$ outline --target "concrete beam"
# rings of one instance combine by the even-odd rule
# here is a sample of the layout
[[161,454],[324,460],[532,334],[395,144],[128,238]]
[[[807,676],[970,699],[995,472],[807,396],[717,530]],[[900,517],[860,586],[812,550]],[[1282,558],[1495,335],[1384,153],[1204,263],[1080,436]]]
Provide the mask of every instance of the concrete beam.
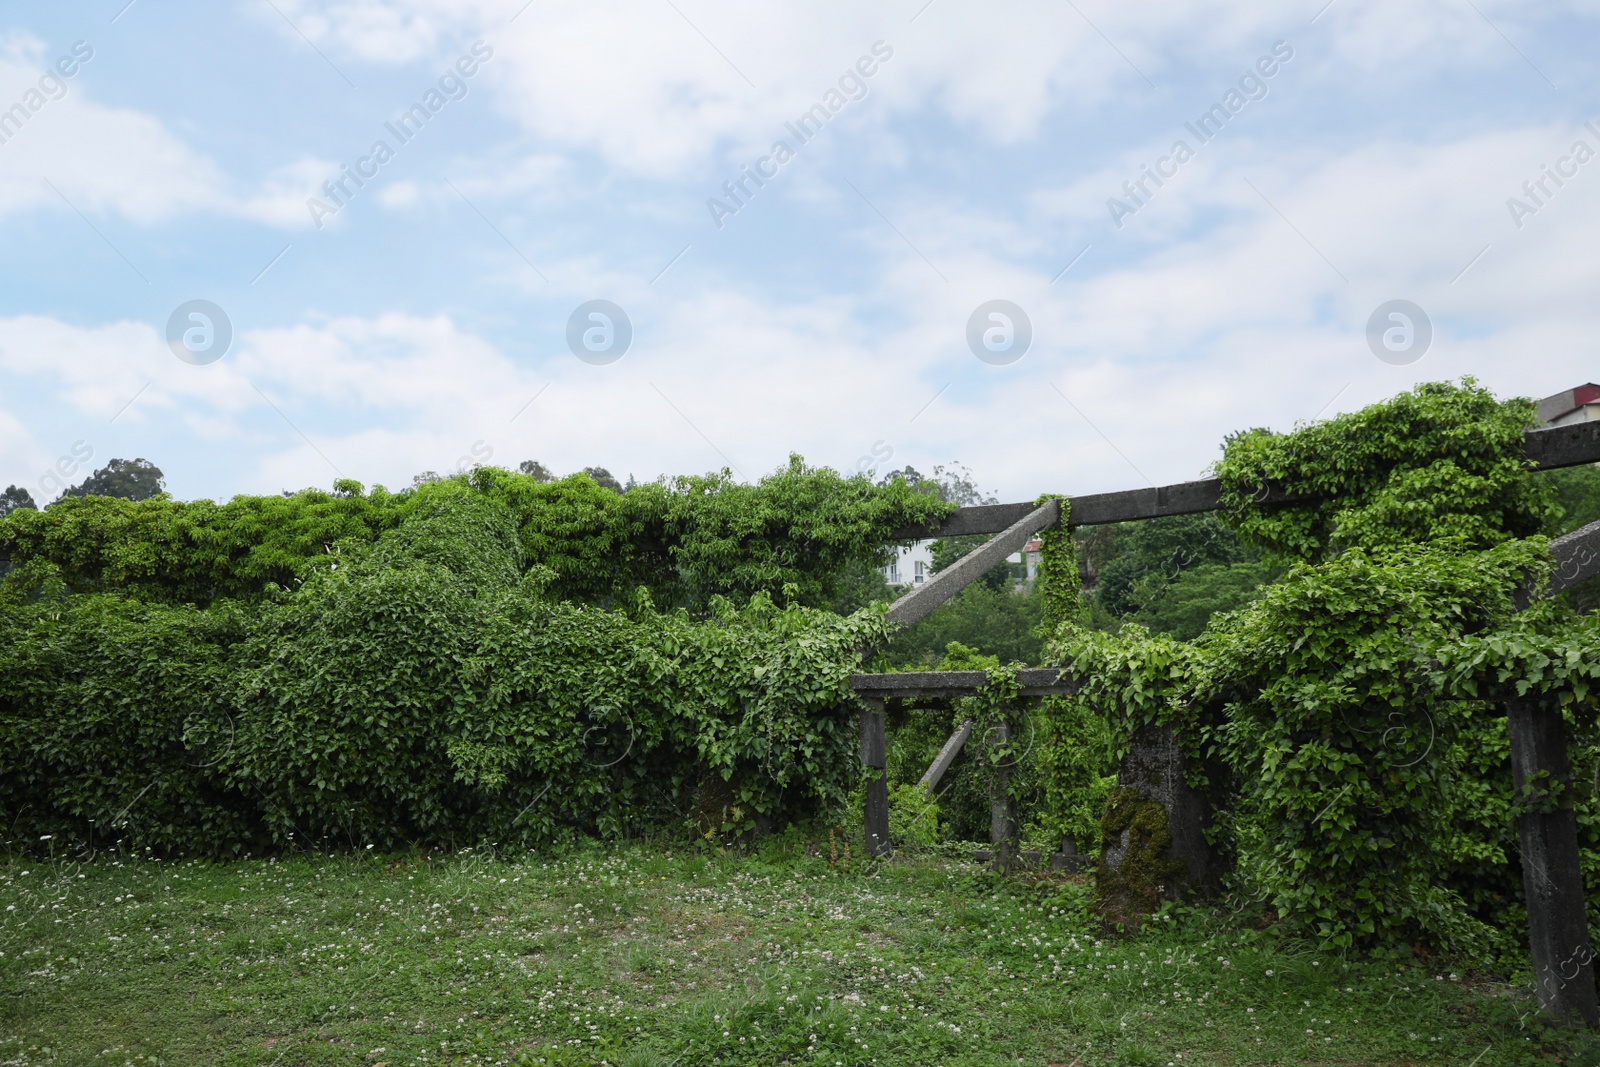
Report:
[[891,606],[887,617],[892,622],[907,626],[917,622],[1014,552],[1018,552],[1035,533],[1057,525],[1060,515],[1059,501],[1051,500],[1029,512],[981,547],[969,553],[948,568],[935,575],[925,584],[902,597]]

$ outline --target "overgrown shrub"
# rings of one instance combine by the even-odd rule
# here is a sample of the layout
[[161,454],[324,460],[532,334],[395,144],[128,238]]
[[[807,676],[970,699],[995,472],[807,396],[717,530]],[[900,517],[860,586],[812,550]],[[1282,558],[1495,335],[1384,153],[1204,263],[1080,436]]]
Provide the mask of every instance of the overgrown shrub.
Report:
[[713,779],[728,798],[718,829],[741,833],[760,816],[779,824],[842,805],[855,780],[855,710],[846,682],[861,647],[885,640],[881,608],[843,617],[754,595],[743,607],[713,596],[706,619],[656,611],[645,596],[616,612],[554,598],[548,568],[521,569],[521,549],[510,509],[460,485],[447,488],[371,544],[349,542],[291,592],[274,592],[248,605],[220,599],[207,608],[140,603],[103,593],[72,594],[40,577],[49,565],[31,563],[35,581],[0,611],[0,821],[14,845],[49,834],[59,839],[221,855],[314,841],[336,844],[539,842],[579,832],[610,836],[685,823],[697,791]]
[[1533,410],[1526,400],[1499,401],[1470,381],[1428,384],[1367,409],[1281,435],[1255,431],[1232,438],[1217,471],[1224,484],[1225,518],[1247,541],[1300,562],[1239,610],[1214,615],[1197,639],[1185,642],[1128,625],[1116,634],[1092,633],[1071,617],[1057,625],[1049,654],[1084,682],[1079,698],[1106,716],[1117,748],[1150,721],[1172,726],[1188,758],[1189,782],[1221,800],[1219,844],[1238,858],[1237,889],[1270,905],[1285,926],[1333,945],[1366,947],[1431,946],[1484,958],[1515,946],[1522,896],[1503,700],[1529,687],[1567,706],[1578,778],[1573,787],[1587,867],[1594,868],[1597,820],[1592,677],[1600,677],[1600,632],[1579,626],[1559,603],[1519,616],[1516,591],[1549,569],[1548,545],[1538,534],[1556,515],[1550,482],[1530,476],[1522,442]]
[[283,496],[240,496],[225,504],[174,501],[164,495],[138,502],[104,497],[68,498],[39,511],[23,508],[0,517],[0,558],[52,563],[73,592],[117,592],[153,602],[205,604],[216,598],[256,599],[274,588],[292,588],[345,553],[369,545],[416,514],[474,495],[504,508],[520,545],[524,566],[540,565],[551,571],[550,590],[558,598],[608,606],[624,602],[643,586],[659,605],[704,611],[714,595],[745,599],[758,592],[820,608],[836,600],[862,565],[883,563],[890,533],[906,525],[935,521],[953,509],[936,495],[896,480],[877,487],[863,477],[845,478],[828,469],[808,467],[795,455],[788,465],[750,485],[735,483],[727,473],[665,479],[618,494],[582,474],[546,483],[531,475],[488,467],[396,493],[341,480],[332,494],[314,489]]

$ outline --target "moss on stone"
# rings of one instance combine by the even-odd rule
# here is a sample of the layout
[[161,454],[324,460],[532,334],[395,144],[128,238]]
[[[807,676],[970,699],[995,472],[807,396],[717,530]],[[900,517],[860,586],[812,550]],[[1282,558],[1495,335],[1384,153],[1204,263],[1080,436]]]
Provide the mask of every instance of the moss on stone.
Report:
[[1132,789],[1119,787],[1109,798],[1102,820],[1100,859],[1096,876],[1099,912],[1108,924],[1137,930],[1144,917],[1154,911],[1160,898],[1173,896],[1187,869],[1183,863],[1169,855],[1173,840],[1164,806]]

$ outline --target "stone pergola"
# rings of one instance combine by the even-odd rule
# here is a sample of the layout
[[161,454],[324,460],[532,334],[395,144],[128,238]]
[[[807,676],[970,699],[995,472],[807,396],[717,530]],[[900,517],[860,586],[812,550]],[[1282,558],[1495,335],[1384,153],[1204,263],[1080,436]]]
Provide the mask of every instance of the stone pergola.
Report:
[[[1600,1027],[1574,810],[1568,805],[1529,803],[1517,821],[1529,918],[1530,947],[1539,1000],[1545,1013],[1558,1020]],[[939,525],[903,527],[892,535],[895,541],[991,533],[994,538],[891,605],[889,620],[912,626],[1025,544],[1033,535],[1060,524],[1060,506],[1053,500],[1043,504],[1021,503],[960,508]],[[987,679],[982,671],[854,674],[849,683],[862,700],[860,757],[868,778],[865,791],[865,847],[869,856],[885,856],[889,849],[885,709],[889,700],[951,698],[975,695]],[[1532,697],[1511,701],[1507,711],[1514,784],[1519,794],[1561,795],[1570,778],[1565,728],[1559,709]],[[1206,479],[1167,486],[1071,497],[1069,528],[1220,510],[1221,481]],[[1125,761],[1121,776],[1133,779],[1122,783],[1165,805],[1174,830],[1174,852],[1192,864],[1206,862],[1203,855],[1184,856],[1186,838],[1199,836],[1200,824],[1181,783],[1153,766],[1166,761],[1141,758]],[[1524,449],[1535,470],[1600,463],[1600,421],[1527,431]],[[1600,521],[1551,542],[1556,567],[1546,592],[1552,596],[1600,573]],[[1022,670],[1023,696],[1036,697],[1076,690],[1076,681],[1055,668]],[[923,780],[931,790],[967,741],[970,723],[953,735]],[[1007,861],[1003,843],[1014,835],[1014,812],[1002,811],[998,801],[992,814],[998,860]],[[1258,500],[1287,503],[1299,499],[1267,485]]]

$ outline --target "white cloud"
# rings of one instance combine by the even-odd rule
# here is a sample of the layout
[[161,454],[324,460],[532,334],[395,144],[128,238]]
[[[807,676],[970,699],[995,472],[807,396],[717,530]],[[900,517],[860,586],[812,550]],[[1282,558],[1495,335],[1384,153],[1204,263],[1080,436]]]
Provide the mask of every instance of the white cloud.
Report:
[[[1180,0],[1153,6],[1084,1],[1073,10],[1045,0],[1020,0],[1000,8],[909,0],[875,10],[837,0],[802,6],[726,7],[684,0],[675,7],[655,0],[627,0],[605,5],[513,5],[491,0],[295,0],[281,5],[299,30],[322,46],[376,65],[447,59],[473,38],[487,38],[497,51],[482,77],[495,87],[496,107],[550,143],[599,153],[614,166],[662,177],[691,172],[725,147],[764,147],[788,120],[816,101],[875,40],[884,40],[895,55],[870,82],[873,124],[940,111],[984,141],[1013,141],[1034,135],[1049,114],[1090,117],[1110,103],[1154,98],[1189,65],[1233,57],[1242,68],[1282,37],[1299,49],[1300,76],[1351,86],[1349,69],[1385,71],[1384,91],[1437,74],[1444,66],[1495,67],[1522,62],[1493,26],[1518,34],[1528,14],[1509,0],[1480,4],[1495,26],[1469,9],[1423,3],[1337,5],[1314,23],[1247,0]],[[260,6],[258,16],[288,38],[294,33],[270,7]]]
[[[244,218],[283,228],[302,228],[312,224],[305,200],[337,171],[337,164],[306,157],[272,170],[255,188],[226,174],[213,159],[187,145],[158,116],[97,101],[88,86],[97,59],[83,60],[73,78],[57,78],[50,69],[71,48],[52,51],[34,37],[14,33],[0,40],[0,113],[11,109],[0,131],[8,137],[0,146],[0,218],[33,209],[70,210],[66,203],[90,215],[117,213],[140,225],[153,226],[185,214],[203,213]],[[41,78],[49,78],[48,92],[41,90]]]
[[719,8],[686,0],[677,6],[642,0],[598,7],[533,5],[508,24],[505,4],[452,0],[300,0],[284,9],[309,38],[374,63],[413,62],[424,56],[443,57],[462,40],[482,35],[497,51],[482,77],[496,86],[497,107],[553,143],[600,152],[611,164],[664,177],[701,165],[724,142],[764,146],[792,118],[817,101],[880,39],[894,54],[868,82],[870,93],[898,111],[918,111],[932,102],[985,136],[1011,140],[1031,132],[1061,93],[1071,90],[1083,101],[1108,97],[1133,74],[1087,23],[1042,0],[1011,4],[999,25],[992,11],[946,5],[910,22],[920,3],[875,12],[838,1],[804,7]]
[[301,228],[314,221],[306,202],[312,197],[327,198],[321,187],[323,183],[338,176],[338,163],[307,157],[275,169],[264,177],[259,190],[243,195],[229,209],[239,215],[281,228]]
[[[1585,169],[1519,232],[1503,202],[1570,143],[1574,130],[1554,126],[1486,132],[1425,144],[1379,139],[1348,148],[1257,140],[1246,128],[1194,161],[1118,234],[1102,206],[1140,159],[1017,201],[978,209],[928,191],[898,197],[895,222],[940,268],[946,283],[883,222],[833,187],[815,198],[819,220],[833,213],[870,252],[856,291],[817,295],[774,294],[759,276],[675,288],[678,274],[654,288],[593,250],[541,265],[564,302],[604,292],[630,308],[637,330],[634,349],[615,367],[590,367],[563,353],[536,361],[516,358],[446,314],[290,316],[291,326],[242,333],[228,359],[205,369],[178,363],[150,325],[127,321],[86,328],[35,315],[0,320],[0,372],[31,382],[87,418],[108,420],[150,382],[118,424],[160,446],[196,440],[241,458],[228,488],[264,490],[330,481],[329,462],[361,481],[405,485],[413,473],[483,456],[508,465],[535,457],[564,472],[595,463],[642,476],[732,465],[755,478],[798,449],[813,461],[848,467],[880,439],[894,448],[894,466],[963,460],[1007,499],[1029,499],[1041,490],[1098,491],[1199,476],[1226,432],[1350,409],[1420,381],[1474,373],[1499,392],[1541,395],[1589,379],[1590,339],[1600,325],[1591,297],[1600,279],[1582,224],[1600,204],[1600,170]],[[1435,317],[1435,348],[1414,367],[1389,368],[1367,352],[1361,328],[1373,306],[1395,295],[1417,300]],[[1022,303],[1035,321],[1035,349],[1013,368],[987,368],[966,352],[962,332],[972,307],[997,295]],[[465,193],[536,195],[544,178],[573,170],[546,157],[460,186]],[[320,163],[304,159],[273,176],[252,209],[262,219],[284,218]],[[1096,231],[1093,257],[1053,287],[1049,277],[1078,250],[1047,245],[1059,219]],[[455,194],[431,182],[393,184],[378,195],[386,207]],[[1451,280],[1486,243],[1491,250],[1457,282]],[[664,166],[677,157],[662,147],[645,153]],[[8,398],[13,421],[27,427],[27,411]],[[703,115],[702,139],[723,120]]]
[[412,206],[420,200],[421,194],[419,187],[413,182],[404,180],[397,180],[383,187],[377,194],[377,201],[386,208],[399,209]]
[[29,491],[37,505],[45,503],[50,494],[38,484],[50,472],[56,459],[34,437],[18,418],[4,408],[0,407],[0,472],[0,487],[17,485]]
[[[52,183],[82,211],[117,211],[139,223],[153,223],[182,211],[215,209],[222,201],[220,175],[215,165],[170,134],[160,121],[140,112],[94,103],[87,91],[84,72],[94,65],[90,57],[72,78],[61,79],[49,71],[57,56],[45,51],[42,42],[30,41],[24,46],[13,37],[9,47],[0,50],[0,109],[23,108],[0,149],[0,217],[43,205],[62,206]],[[41,78],[53,78],[50,95],[40,91]]]

